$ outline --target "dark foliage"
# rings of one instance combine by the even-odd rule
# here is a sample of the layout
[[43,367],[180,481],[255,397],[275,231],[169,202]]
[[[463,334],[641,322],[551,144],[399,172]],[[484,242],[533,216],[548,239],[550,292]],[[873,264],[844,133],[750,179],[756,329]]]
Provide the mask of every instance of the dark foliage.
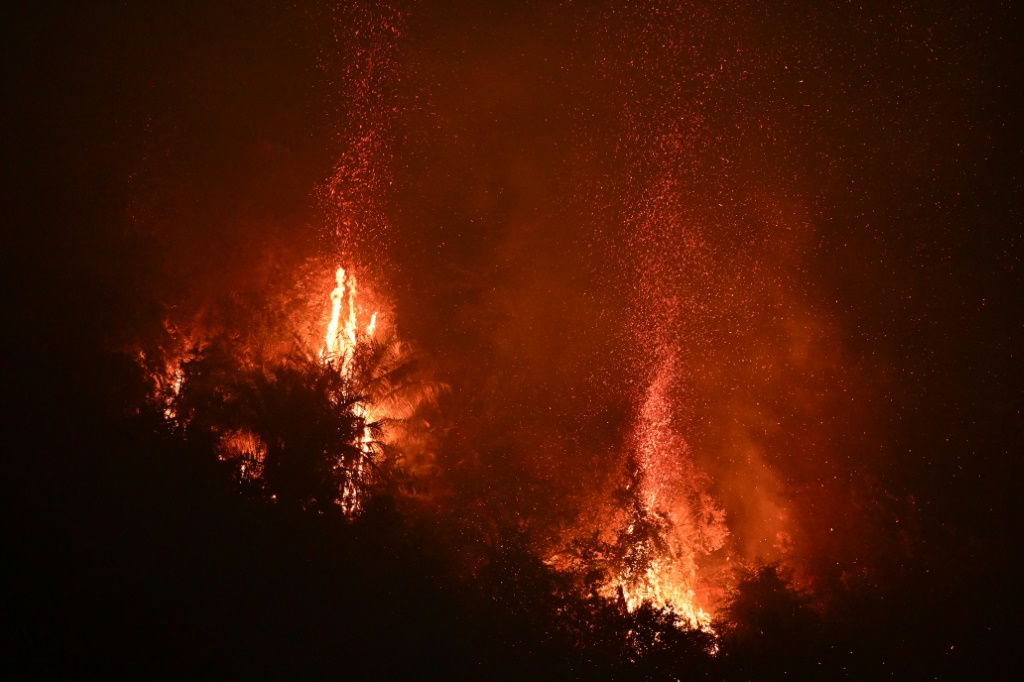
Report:
[[[538,559],[525,527],[499,529],[496,535],[466,529],[460,545],[452,545],[444,517],[410,517],[387,492],[368,497],[363,514],[350,521],[333,502],[339,480],[325,462],[352,463],[353,452],[338,448],[363,427],[334,373],[298,360],[257,370],[229,365],[213,348],[187,367],[188,379],[177,407],[191,415],[188,429],[167,421],[162,405],[146,405],[147,379],[130,358],[82,347],[72,356],[22,369],[16,428],[8,430],[3,523],[5,553],[3,605],[8,624],[3,666],[8,674],[27,679],[115,674],[157,678],[201,677],[394,679],[441,675],[494,679],[877,679],[881,677],[962,679],[977,671],[998,675],[986,654],[1009,634],[972,629],[969,616],[957,630],[931,618],[935,601],[955,592],[943,577],[921,581],[918,571],[886,578],[887,589],[852,583],[835,592],[824,607],[793,588],[782,566],[765,565],[743,574],[717,628],[721,638],[677,628],[672,615],[646,606],[630,613],[624,603],[595,594],[601,575],[561,574]],[[254,496],[238,485],[237,463],[222,461],[218,451],[218,429],[254,428],[267,444],[267,475]],[[579,545],[581,564],[599,567],[594,543]]]
[[816,675],[825,644],[822,634],[821,620],[813,609],[809,598],[795,589],[779,564],[765,564],[741,572],[740,578],[715,626],[721,634],[723,659],[736,663],[739,669],[766,678],[793,676],[804,678]]
[[217,337],[183,365],[181,392],[171,403],[188,436],[213,441],[233,432],[245,431],[259,438],[261,453],[248,453],[249,465],[259,469],[257,480],[264,493],[282,506],[326,512],[333,511],[358,467],[373,465],[373,448],[359,446],[364,432],[377,433],[380,425],[368,422],[356,409],[361,397],[354,394],[334,366],[296,354],[270,364],[241,362],[236,348]]

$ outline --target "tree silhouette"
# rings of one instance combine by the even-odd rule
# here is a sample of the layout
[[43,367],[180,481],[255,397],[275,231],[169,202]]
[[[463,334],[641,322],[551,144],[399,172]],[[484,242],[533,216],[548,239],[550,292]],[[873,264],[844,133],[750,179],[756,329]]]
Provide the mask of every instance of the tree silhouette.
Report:
[[349,394],[345,383],[331,366],[294,358],[266,371],[253,372],[242,378],[237,398],[237,406],[243,419],[266,445],[262,471],[262,480],[267,490],[279,504],[324,512],[345,501],[345,495],[353,493],[361,470],[371,466],[377,451],[372,441],[364,442],[365,434],[379,434],[380,425],[369,421],[356,410],[360,397]]
[[[340,504],[344,506],[380,453],[376,440],[383,425],[368,418],[359,406],[364,397],[352,393],[352,385],[332,365],[296,352],[272,363],[256,363],[245,357],[229,337],[216,337],[193,353],[192,359],[183,364],[181,389],[173,407],[187,434],[217,443],[222,457],[236,460],[239,466],[266,496],[284,507],[325,512]],[[240,439],[246,443],[246,447],[237,447]]]
[[722,655],[742,670],[757,668],[760,677],[773,680],[776,676],[787,678],[795,674],[820,674],[824,643],[821,620],[807,596],[795,588],[785,570],[777,563],[761,564],[739,571],[739,580],[730,595],[715,624],[716,630],[722,635]]
[[368,419],[380,427],[377,445],[384,456],[377,463],[388,468],[385,481],[397,484],[403,494],[415,494],[428,487],[431,479],[436,475],[436,455],[444,431],[439,402],[449,386],[433,379],[430,369],[421,354],[390,332],[382,336],[362,338],[354,351],[350,373],[345,379],[346,389],[352,394],[359,395],[361,408]]

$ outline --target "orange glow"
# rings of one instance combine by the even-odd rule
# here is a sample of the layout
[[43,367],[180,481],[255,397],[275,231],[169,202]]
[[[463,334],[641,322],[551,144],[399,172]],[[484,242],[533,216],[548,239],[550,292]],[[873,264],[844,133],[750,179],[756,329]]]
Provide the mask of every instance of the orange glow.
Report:
[[[346,514],[353,515],[361,509],[363,491],[374,475],[370,461],[382,462],[384,458],[401,458],[404,469],[413,475],[429,475],[433,470],[433,443],[430,424],[420,416],[421,410],[433,404],[446,386],[428,379],[412,368],[417,362],[417,354],[399,340],[387,316],[375,311],[367,315],[368,308],[361,305],[360,292],[367,294],[366,288],[357,288],[356,275],[340,266],[335,273],[336,288],[330,293],[331,313],[319,358],[322,363],[336,369],[344,380],[350,395],[359,399],[352,407],[353,414],[364,422],[358,446],[365,456],[358,459],[343,488],[340,503]],[[371,288],[369,292],[371,301],[379,302]]]
[[238,471],[240,479],[244,481],[255,481],[263,474],[263,465],[266,452],[266,444],[260,439],[258,435],[246,429],[238,429],[224,433],[219,444],[220,456],[221,460],[234,460],[240,462]]
[[[331,293],[331,315],[326,332],[324,347],[321,353],[321,358],[327,361],[341,361],[341,374],[347,378],[352,374],[352,364],[357,347],[361,340],[359,331],[357,297],[357,281],[354,274],[347,274],[345,268],[340,267],[335,271],[336,287]],[[376,331],[378,319],[378,312],[374,311],[365,327],[364,335],[368,339],[372,339]],[[344,326],[342,326],[342,309],[347,304]]]
[[330,295],[332,304],[331,317],[327,330],[325,340],[325,353],[330,356],[337,354],[339,341],[339,326],[342,303],[344,296],[346,276],[344,268],[338,268],[336,272],[336,279],[337,285]]
[[[373,312],[363,334],[359,333],[357,298],[357,281],[355,275],[346,273],[345,268],[339,267],[335,274],[336,286],[330,295],[331,303],[331,315],[325,337],[324,347],[320,355],[322,362],[336,365],[346,384],[352,385],[355,381],[353,364],[360,344],[370,342],[376,330],[378,313]],[[353,475],[347,478],[342,490],[340,504],[348,515],[358,512],[362,506],[359,483],[368,475],[364,458],[357,461]],[[367,457],[375,454],[375,442],[372,425],[386,416],[373,409],[367,402],[361,401],[352,406],[354,414],[365,422],[359,442],[360,449]],[[345,323],[342,327],[343,311]],[[342,310],[347,304],[347,311]]]
[[702,579],[700,559],[723,546],[729,533],[724,511],[708,490],[708,479],[693,463],[688,446],[673,426],[673,409],[670,391],[675,375],[674,362],[665,361],[648,387],[628,445],[636,455],[638,490],[632,491],[639,508],[628,511],[625,530],[619,532],[618,542],[627,544],[624,553],[626,559],[602,589],[605,596],[615,598],[620,592],[631,612],[644,603],[672,611],[688,626],[709,630],[712,617],[707,581]]
[[177,415],[173,402],[180,393],[184,375],[180,361],[173,365],[168,367],[167,373],[170,378],[169,393],[165,398],[165,402],[164,415],[166,419],[171,420],[175,419]]

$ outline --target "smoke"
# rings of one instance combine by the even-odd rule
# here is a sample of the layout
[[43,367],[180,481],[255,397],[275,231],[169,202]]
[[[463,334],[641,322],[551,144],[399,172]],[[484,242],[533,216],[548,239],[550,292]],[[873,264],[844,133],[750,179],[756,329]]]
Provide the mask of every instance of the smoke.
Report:
[[358,13],[369,29],[341,47],[356,64],[337,77],[357,125],[327,187],[361,227],[344,233],[340,251],[359,243],[357,258],[388,264],[398,327],[433,356],[454,393],[449,467],[470,497],[488,496],[495,516],[530,525],[548,542],[607,502],[656,377],[665,382],[666,424],[676,438],[650,473],[655,485],[685,487],[694,476],[707,476],[704,493],[721,502],[732,535],[709,565],[731,558],[793,559],[805,567],[840,544],[827,536],[863,534],[830,491],[842,489],[859,470],[841,436],[872,432],[871,415],[858,407],[872,378],[846,354],[840,322],[816,291],[812,267],[822,213],[821,196],[833,186],[834,173],[815,140],[826,105],[810,98],[803,85],[827,58],[823,43],[780,41],[775,21],[746,8],[717,12],[641,3],[588,8],[542,4],[448,9],[425,4]]
[[[329,291],[333,268],[355,266],[378,289],[399,334],[436,362],[436,378],[448,385],[446,437],[436,463],[449,479],[453,504],[484,511],[497,523],[528,525],[548,550],[570,531],[599,524],[655,380],[663,376],[668,427],[680,444],[667,460],[703,476],[703,489],[725,512],[728,542],[702,559],[707,569],[758,557],[791,561],[812,577],[876,557],[876,531],[910,506],[906,482],[921,473],[920,458],[894,465],[889,415],[903,400],[891,385],[897,359],[919,373],[902,373],[908,402],[927,403],[922,376],[933,361],[912,351],[963,292],[931,265],[956,261],[954,247],[967,243],[941,202],[960,201],[948,190],[969,162],[979,163],[986,85],[963,83],[979,104],[944,87],[954,63],[981,59],[952,40],[971,17],[857,8],[684,7],[674,3],[315,3],[286,9],[247,3],[71,12],[85,29],[70,44],[86,58],[49,64],[51,75],[76,94],[82,116],[25,165],[41,183],[99,211],[104,228],[46,237],[45,258],[58,263],[60,291],[82,290],[82,323],[151,330],[166,318],[181,326],[225,299],[282,296],[301,279]],[[111,291],[133,291],[111,314],[98,301]],[[949,339],[937,355],[954,364],[962,354]],[[926,248],[933,222],[945,238]]]

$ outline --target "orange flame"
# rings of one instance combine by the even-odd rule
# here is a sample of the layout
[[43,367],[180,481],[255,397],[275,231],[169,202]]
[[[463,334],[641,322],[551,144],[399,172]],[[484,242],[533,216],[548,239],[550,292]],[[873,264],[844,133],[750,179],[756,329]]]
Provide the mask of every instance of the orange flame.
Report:
[[[326,332],[324,348],[320,357],[327,361],[340,360],[342,376],[351,378],[354,355],[360,338],[357,316],[357,281],[355,275],[346,273],[344,267],[339,267],[335,273],[336,286],[330,295],[332,304],[330,321]],[[365,329],[365,337],[372,338],[376,330],[378,313],[374,311]],[[347,311],[344,326],[341,325],[342,309],[347,297]]]
[[[373,312],[363,334],[359,333],[357,310],[357,281],[354,274],[347,273],[343,267],[339,267],[335,272],[336,287],[331,293],[331,317],[326,331],[324,347],[321,353],[321,360],[328,363],[340,361],[339,370],[343,378],[350,383],[354,378],[354,360],[359,342],[373,338],[377,326],[378,312]],[[344,484],[341,500],[343,508],[349,513],[357,512],[361,506],[357,482],[366,475],[364,460],[359,460],[356,465],[355,475]],[[364,421],[363,433],[360,437],[359,447],[367,456],[373,452],[374,444],[371,423],[379,419],[379,415],[372,414],[371,406],[359,401],[353,407],[353,413]],[[341,323],[344,306],[346,302],[345,323]]]
[[[691,627],[709,630],[712,618],[698,594],[701,583],[698,559],[723,545],[729,532],[725,524],[725,513],[707,490],[707,479],[693,463],[686,443],[673,427],[673,408],[670,390],[674,374],[673,362],[664,363],[648,388],[631,441],[641,475],[636,495],[645,515],[667,521],[660,547],[645,546],[636,548],[650,558],[646,565],[624,566],[604,587],[604,596],[615,597],[620,591],[630,612],[648,602],[658,608],[670,610]],[[630,523],[626,535],[631,536],[635,527]]]

